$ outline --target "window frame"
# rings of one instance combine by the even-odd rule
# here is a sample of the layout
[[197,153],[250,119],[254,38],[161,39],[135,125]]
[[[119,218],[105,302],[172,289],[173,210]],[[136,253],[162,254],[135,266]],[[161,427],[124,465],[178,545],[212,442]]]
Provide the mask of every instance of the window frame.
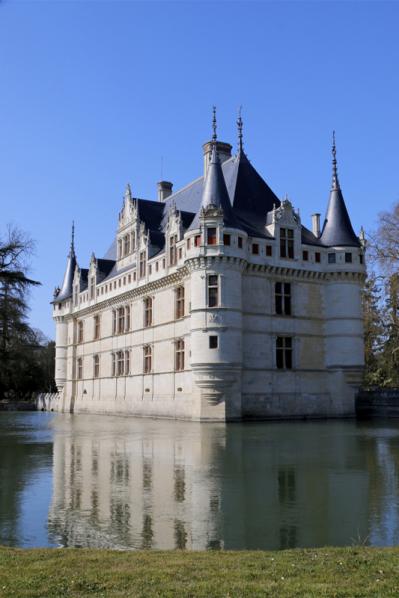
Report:
[[95,354],[94,356],[93,354],[93,378],[95,378],[96,379],[100,377],[100,356],[99,354]]
[[153,298],[150,296],[148,296],[143,299],[144,314],[143,325],[144,328],[148,328],[152,326],[153,324]]
[[206,279],[207,283],[207,308],[215,308],[220,306],[220,278],[219,274],[208,274]]
[[77,370],[76,372],[77,380],[82,380],[83,378],[83,359],[82,357],[78,357],[77,360]]
[[185,315],[185,289],[184,285],[178,285],[180,286],[176,287],[175,294],[175,319],[180,319],[184,317]]
[[180,338],[175,341],[175,371],[178,372],[184,371],[185,367],[185,343],[184,339]]
[[275,311],[276,315],[283,316],[292,316],[292,283],[284,281],[276,281],[274,286],[275,304]]
[[98,340],[100,339],[101,331],[101,321],[100,316],[101,315],[98,314],[94,315],[94,327],[93,340]]
[[285,259],[295,259],[295,250],[294,246],[295,242],[295,233],[293,228],[287,227],[280,227],[280,258]]
[[150,374],[152,371],[152,346],[150,345],[144,345],[143,350],[143,373],[146,374]]
[[275,350],[276,368],[280,370],[292,370],[294,366],[293,365],[293,358],[294,340],[292,336],[287,336],[283,335],[276,337]]

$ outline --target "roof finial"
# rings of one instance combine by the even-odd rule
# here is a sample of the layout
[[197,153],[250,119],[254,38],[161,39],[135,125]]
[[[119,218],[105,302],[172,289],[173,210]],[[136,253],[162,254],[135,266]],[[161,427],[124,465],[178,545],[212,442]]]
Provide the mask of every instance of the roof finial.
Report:
[[75,253],[74,243],[75,233],[75,225],[73,220],[72,223],[72,227],[71,244],[71,253]]
[[332,163],[333,170],[332,175],[332,188],[335,189],[339,189],[339,183],[337,169],[336,149],[335,130],[333,132],[332,154],[333,158]]
[[243,150],[243,123],[241,114],[242,112],[242,106],[240,106],[239,109],[238,117],[237,121],[238,133],[238,148],[240,154]]
[[214,104],[213,109],[213,113],[212,126],[213,132],[212,139],[212,143],[215,144],[217,140],[217,134],[216,130],[217,128],[216,111],[216,107]]

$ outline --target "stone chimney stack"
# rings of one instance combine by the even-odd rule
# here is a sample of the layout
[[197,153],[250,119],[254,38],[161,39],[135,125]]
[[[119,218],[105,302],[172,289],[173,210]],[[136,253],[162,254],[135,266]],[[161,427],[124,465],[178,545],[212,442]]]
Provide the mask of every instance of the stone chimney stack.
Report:
[[[230,144],[220,141],[216,141],[216,147],[220,163],[222,163],[227,160],[231,157],[231,153],[232,147]],[[206,175],[211,158],[213,144],[211,140],[203,145],[204,165],[204,178]]]
[[161,181],[157,183],[158,195],[158,201],[163,202],[172,194],[173,183],[172,183],[168,181]]
[[318,237],[320,236],[320,214],[318,213],[316,213],[312,215],[312,231],[315,236]]

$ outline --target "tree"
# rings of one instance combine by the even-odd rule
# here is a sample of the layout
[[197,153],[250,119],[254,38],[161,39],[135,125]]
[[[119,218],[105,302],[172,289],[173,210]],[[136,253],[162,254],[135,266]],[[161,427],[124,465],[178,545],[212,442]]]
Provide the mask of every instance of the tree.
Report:
[[[393,206],[392,211],[380,213],[377,230],[369,236],[368,248],[369,260],[378,270],[380,274],[378,278],[382,281],[381,292],[377,294],[366,286],[365,293],[366,371],[365,381],[369,384],[374,380],[376,384],[383,386],[399,386],[399,202]],[[371,340],[379,327],[377,336],[379,339],[377,343]],[[380,324],[376,324],[377,320]]]
[[382,290],[379,284],[379,279],[372,271],[366,278],[363,295],[364,329],[365,351],[365,371],[364,384],[366,387],[383,385],[384,373],[382,369],[381,359],[384,342],[384,328],[383,315],[381,305]]
[[34,248],[34,243],[29,237],[16,228],[9,227],[5,238],[0,239],[0,398],[20,398],[31,396],[33,392],[51,386],[48,373],[48,364],[44,364],[44,354],[52,350],[47,338],[43,344],[43,337],[30,327],[27,321],[28,306],[27,301],[29,288],[41,284],[27,276],[29,258]]

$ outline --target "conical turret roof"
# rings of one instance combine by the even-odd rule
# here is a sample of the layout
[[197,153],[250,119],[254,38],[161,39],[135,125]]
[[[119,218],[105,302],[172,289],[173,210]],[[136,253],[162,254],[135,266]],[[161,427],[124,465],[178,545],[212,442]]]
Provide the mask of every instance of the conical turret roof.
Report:
[[195,216],[190,228],[191,229],[199,228],[200,214],[202,209],[206,209],[211,207],[220,208],[223,212],[223,221],[225,225],[235,227],[236,223],[234,216],[222,169],[215,145],[214,143],[211,158],[208,168],[204,184],[201,203],[200,207]]
[[73,286],[73,282],[74,274],[77,263],[74,246],[74,226],[72,229],[72,237],[70,250],[67,259],[67,263],[62,286],[60,291],[57,295],[54,300],[55,302],[59,302],[64,300],[72,296]]
[[329,199],[326,216],[320,238],[321,243],[326,246],[359,246],[360,242],[353,229],[343,196],[338,177],[337,168],[335,138],[334,134],[332,151],[333,155],[333,167],[332,186]]

